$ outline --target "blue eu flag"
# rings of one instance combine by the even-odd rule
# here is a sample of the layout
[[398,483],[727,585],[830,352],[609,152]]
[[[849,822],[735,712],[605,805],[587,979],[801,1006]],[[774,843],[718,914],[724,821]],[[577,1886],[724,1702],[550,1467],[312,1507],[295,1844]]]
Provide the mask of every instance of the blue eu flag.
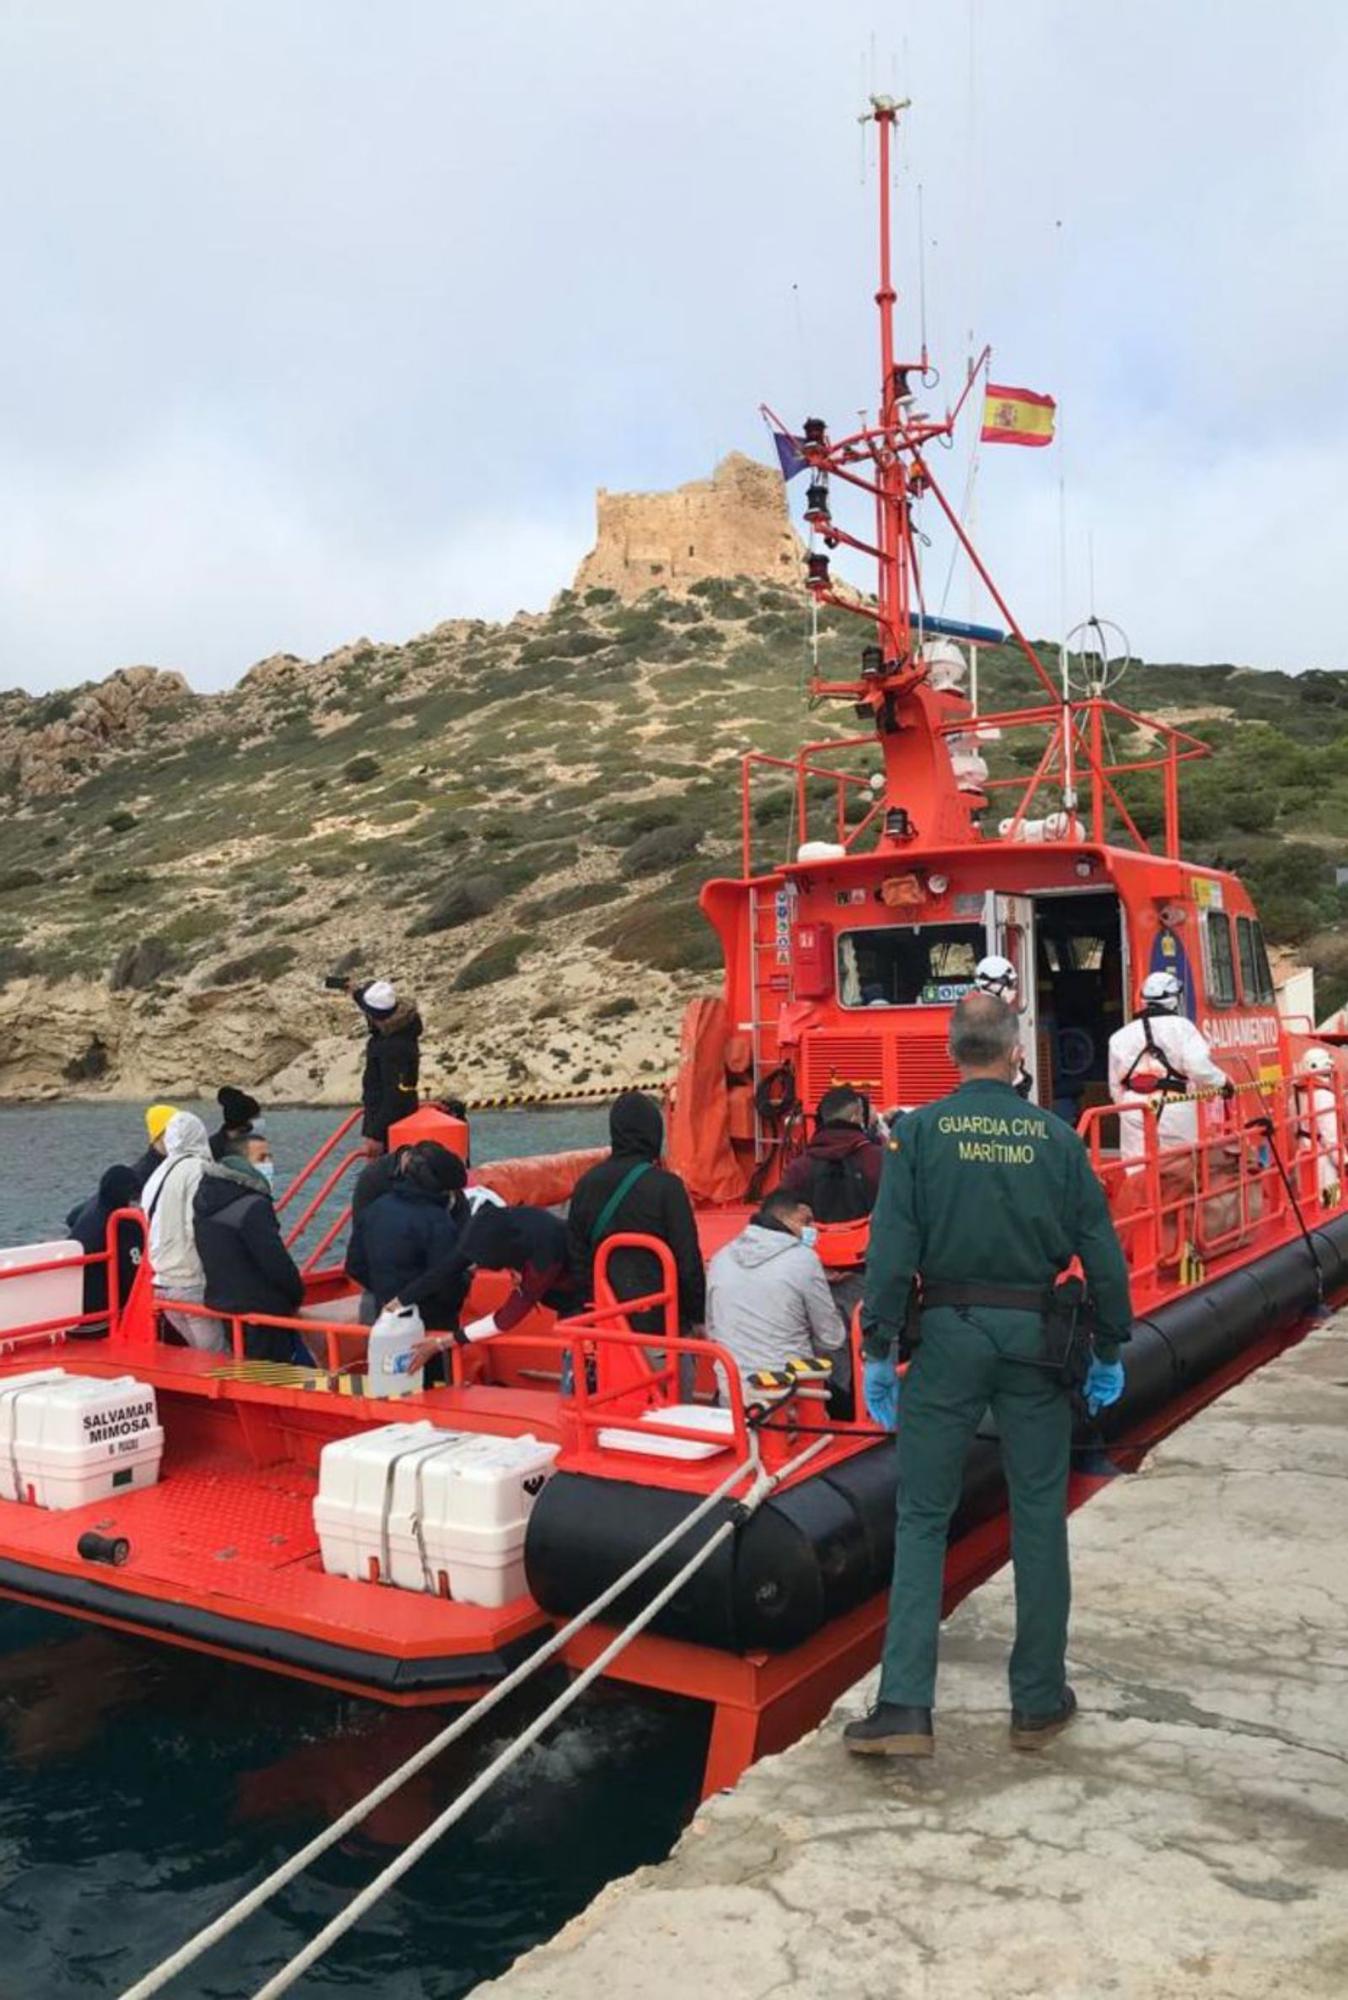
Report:
[[794,438],[785,432],[774,430],[772,435],[779,459],[784,480],[789,481],[803,471],[808,469],[808,460],[802,455]]

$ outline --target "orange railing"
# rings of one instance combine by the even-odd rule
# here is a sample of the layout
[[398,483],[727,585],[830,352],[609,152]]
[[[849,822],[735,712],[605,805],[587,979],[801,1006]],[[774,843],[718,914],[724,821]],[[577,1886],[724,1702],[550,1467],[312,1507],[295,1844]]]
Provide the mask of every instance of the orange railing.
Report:
[[[278,1213],[282,1213],[362,1117],[362,1108],[358,1107],[348,1114],[295,1178],[277,1199],[276,1206]],[[361,1157],[364,1149],[362,1141],[361,1151],[351,1157]]]
[[[1348,1118],[1343,1077],[1336,1071],[1237,1086],[1229,1103],[1219,1092],[1197,1093],[1194,1099],[1201,1122],[1198,1144],[1161,1145],[1154,1101],[1143,1097],[1086,1111],[1078,1124],[1128,1257],[1136,1298],[1144,1305],[1181,1282],[1193,1284],[1263,1241],[1283,1240],[1341,1203],[1343,1144]],[[1125,1157],[1111,1142],[1120,1113],[1138,1118],[1143,1150]]]
[[[871,735],[821,741],[805,745],[794,759],[785,759],[754,751],[741,757],[741,821],[742,867],[745,877],[753,873],[752,781],[755,771],[774,770],[790,773],[794,779],[793,813],[796,826],[796,845],[809,839],[810,782],[822,782],[833,787],[831,839],[849,849],[868,828],[876,823],[883,810],[883,799],[877,799],[868,777],[813,761],[816,756],[825,752],[835,756],[840,752],[865,747],[874,752],[875,738]],[[871,803],[863,818],[849,827],[847,813],[849,796],[860,790]]]
[[[1007,838],[1017,840],[1037,800],[1047,789],[1057,801],[1065,790],[1077,793],[1081,803],[1071,816],[1082,823],[1072,836],[1099,844],[1119,839],[1142,853],[1158,851],[1138,827],[1124,795],[1125,781],[1148,774],[1159,780],[1163,827],[1159,850],[1176,859],[1180,852],[1180,772],[1183,765],[1211,754],[1199,739],[1158,718],[1148,717],[1101,696],[1088,699],[1001,712],[959,715],[940,725],[944,738],[977,736],[981,730],[1002,738],[1016,731],[1043,731],[1043,748],[1032,770],[987,777],[975,789],[991,798],[1004,793],[1010,808]],[[753,752],[741,758],[741,835],[743,875],[753,875],[752,779],[757,771],[781,771],[794,778],[793,810],[797,844],[809,838],[812,788],[830,788],[830,838],[850,851],[883,818],[886,796],[873,788],[870,774],[836,768],[839,754],[863,749],[874,759],[876,738],[871,735],[822,740],[804,745],[794,759]],[[1132,754],[1115,752],[1109,737],[1112,722],[1143,744]],[[858,792],[866,794],[866,810],[854,824],[848,824],[848,807]],[[992,839],[995,829],[984,828],[982,839]]]
[[130,1220],[138,1225],[145,1241],[145,1219],[138,1207],[115,1211],[108,1219],[103,1250],[65,1258],[47,1258],[0,1268],[0,1284],[55,1272],[69,1273],[103,1265],[107,1273],[107,1305],[102,1310],[57,1316],[0,1330],[0,1361],[29,1347],[61,1345],[69,1333],[81,1327],[116,1327],[124,1305],[120,1295],[120,1271],[117,1253],[117,1234],[121,1224]]

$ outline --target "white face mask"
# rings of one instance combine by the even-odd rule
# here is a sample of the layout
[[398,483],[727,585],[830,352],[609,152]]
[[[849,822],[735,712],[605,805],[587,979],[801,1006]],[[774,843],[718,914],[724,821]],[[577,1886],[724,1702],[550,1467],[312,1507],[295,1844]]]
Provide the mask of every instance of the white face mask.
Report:
[[812,1223],[801,1226],[799,1240],[807,1247],[812,1247],[817,1243],[819,1231],[816,1225]]
[[274,1183],[275,1175],[275,1164],[273,1160],[267,1159],[256,1163],[257,1169],[267,1181],[269,1185]]

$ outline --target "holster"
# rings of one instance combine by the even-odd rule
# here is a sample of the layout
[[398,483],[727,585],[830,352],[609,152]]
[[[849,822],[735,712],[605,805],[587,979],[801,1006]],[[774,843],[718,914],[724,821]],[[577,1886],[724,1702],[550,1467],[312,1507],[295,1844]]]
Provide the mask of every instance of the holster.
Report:
[[916,1278],[910,1285],[906,1303],[904,1324],[899,1339],[899,1359],[901,1363],[910,1360],[921,1343],[922,1292]]
[[1085,1285],[1079,1277],[1067,1277],[1054,1285],[1051,1302],[1043,1317],[1043,1356],[1045,1368],[1057,1375],[1069,1392],[1078,1393],[1084,1384],[1091,1357],[1092,1328]]

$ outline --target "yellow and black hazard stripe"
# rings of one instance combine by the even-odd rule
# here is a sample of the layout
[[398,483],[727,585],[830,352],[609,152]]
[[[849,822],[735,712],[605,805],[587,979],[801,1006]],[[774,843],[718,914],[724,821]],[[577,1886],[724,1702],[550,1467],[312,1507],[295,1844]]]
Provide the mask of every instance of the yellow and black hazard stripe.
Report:
[[223,1363],[210,1370],[211,1378],[268,1387],[318,1391],[350,1396],[366,1396],[372,1394],[365,1375],[348,1370],[324,1371],[288,1363],[243,1360]]
[[1203,1284],[1206,1275],[1204,1261],[1198,1254],[1192,1242],[1186,1241],[1179,1261],[1178,1272],[1179,1283],[1187,1288]]
[[523,1091],[464,1101],[466,1110],[471,1113],[546,1105],[586,1104],[600,1102],[625,1091],[636,1090],[652,1093],[659,1093],[671,1087],[675,1079],[665,1078],[655,1080],[643,1079],[630,1082],[610,1082],[590,1088],[576,1087],[547,1091]]

